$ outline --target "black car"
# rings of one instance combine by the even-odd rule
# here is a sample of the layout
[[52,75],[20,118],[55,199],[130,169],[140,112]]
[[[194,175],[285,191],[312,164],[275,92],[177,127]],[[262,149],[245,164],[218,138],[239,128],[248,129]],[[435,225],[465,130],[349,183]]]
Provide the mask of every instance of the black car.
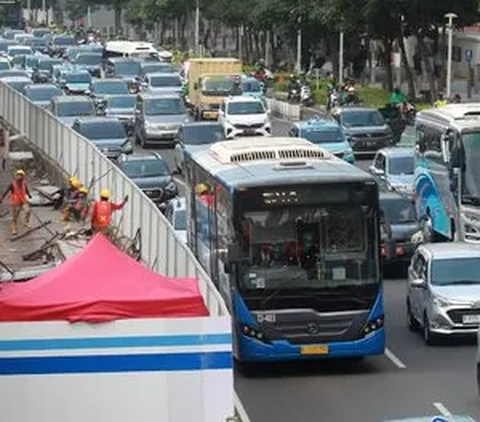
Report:
[[33,73],[33,79],[35,83],[44,83],[49,82],[53,80],[53,70],[54,66],[64,64],[62,59],[46,57],[40,57],[38,61]]
[[411,239],[414,234],[418,232],[420,228],[415,208],[413,202],[409,198],[392,191],[380,192],[380,205],[383,215],[381,227],[382,256],[385,263],[402,262],[408,262],[413,254],[415,247]]
[[48,52],[50,56],[55,57],[63,57],[69,47],[79,45],[75,37],[71,35],[58,35],[53,37],[49,46]]
[[104,106],[104,98],[108,96],[119,95],[130,95],[128,84],[124,80],[120,79],[93,79],[90,86],[90,95],[94,100],[97,106]]
[[178,195],[178,189],[171,172],[162,156],[157,153],[151,152],[146,153],[123,156],[118,160],[118,165],[133,182],[154,202],[159,205],[168,201]]
[[133,145],[122,122],[118,119],[105,117],[89,117],[77,119],[72,126],[74,130],[89,140],[103,153],[112,160],[116,160],[123,154],[131,154],[133,151]]
[[336,109],[333,113],[333,117],[340,123],[351,145],[355,155],[372,155],[379,149],[394,145],[394,138],[392,130],[381,114],[377,109],[362,107],[345,107]]

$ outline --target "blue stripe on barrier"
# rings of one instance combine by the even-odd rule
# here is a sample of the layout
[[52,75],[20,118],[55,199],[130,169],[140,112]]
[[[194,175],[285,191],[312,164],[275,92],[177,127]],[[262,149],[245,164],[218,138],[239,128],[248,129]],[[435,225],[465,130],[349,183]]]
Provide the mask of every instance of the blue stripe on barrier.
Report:
[[58,350],[67,349],[93,349],[116,348],[152,347],[185,346],[220,345],[226,345],[231,344],[232,338],[230,334],[208,334],[204,335],[181,335],[159,336],[142,336],[108,337],[73,338],[49,339],[45,338],[39,339],[0,340],[0,352],[23,351]]
[[206,352],[204,353],[178,353],[156,354],[114,355],[76,356],[25,357],[13,358],[0,358],[0,375],[36,375],[105,373],[148,372],[177,371],[212,370],[231,369],[234,363],[231,352]]

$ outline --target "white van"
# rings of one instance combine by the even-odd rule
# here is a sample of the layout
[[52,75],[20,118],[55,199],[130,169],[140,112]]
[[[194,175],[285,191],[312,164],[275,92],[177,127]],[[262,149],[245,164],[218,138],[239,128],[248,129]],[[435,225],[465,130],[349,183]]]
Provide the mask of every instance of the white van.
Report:
[[155,48],[152,43],[127,41],[108,41],[105,46],[105,52],[106,58],[120,57],[135,58],[147,60],[165,61],[169,62],[173,60],[173,55],[169,52],[160,48]]

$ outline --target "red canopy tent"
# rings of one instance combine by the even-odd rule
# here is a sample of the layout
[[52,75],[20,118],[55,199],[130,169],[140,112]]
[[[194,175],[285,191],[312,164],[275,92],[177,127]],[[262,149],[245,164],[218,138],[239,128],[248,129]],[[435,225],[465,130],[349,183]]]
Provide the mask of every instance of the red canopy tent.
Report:
[[42,321],[65,320],[72,322],[104,322],[120,319],[143,318],[169,318],[209,316],[208,312],[199,289],[197,280],[192,278],[169,278],[155,273],[120,250],[100,233],[80,252],[54,269],[28,282],[4,285],[0,292],[0,321]]

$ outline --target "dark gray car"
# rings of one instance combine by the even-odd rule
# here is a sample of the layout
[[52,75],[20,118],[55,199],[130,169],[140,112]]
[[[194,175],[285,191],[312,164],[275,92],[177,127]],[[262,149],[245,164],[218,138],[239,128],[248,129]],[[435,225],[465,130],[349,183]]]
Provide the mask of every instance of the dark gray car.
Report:
[[346,107],[336,109],[333,115],[343,128],[348,140],[352,146],[353,152],[357,155],[367,154],[371,155],[381,148],[393,145],[394,141],[392,129],[387,124],[381,114],[377,109],[360,107]]
[[178,195],[178,189],[173,177],[166,163],[160,154],[151,152],[152,153],[126,156],[122,156],[118,161],[118,165],[133,182],[142,189],[149,198],[158,205],[171,199]]
[[415,247],[411,239],[414,234],[419,231],[419,224],[417,220],[416,210],[411,200],[395,192],[380,192],[380,206],[383,213],[383,221],[381,226],[382,244],[382,254],[384,262],[388,263],[399,262],[408,262],[413,254]]
[[89,140],[102,152],[110,159],[115,160],[123,154],[131,154],[133,151],[133,146],[130,140],[123,124],[119,119],[107,117],[95,117],[93,118],[87,118],[77,119],[73,125],[73,129]]
[[40,107],[45,108],[50,108],[52,99],[57,96],[63,96],[63,91],[59,87],[53,84],[32,84],[25,87],[24,91],[24,95],[28,98],[35,104]]
[[121,120],[124,124],[129,135],[133,135],[134,126],[135,118],[135,112],[136,96],[131,94],[127,95],[115,95],[107,96],[103,99],[102,110],[105,115],[109,117],[115,117]]
[[191,121],[191,117],[189,115],[182,99],[179,95],[172,94],[160,95],[141,94],[137,97],[135,125],[135,136],[138,143],[143,147],[152,144],[170,146],[175,144],[175,139],[179,129],[182,125]]
[[51,113],[57,117],[62,123],[68,126],[72,126],[75,121],[79,118],[96,116],[96,109],[93,100],[85,96],[58,96],[53,98],[50,107]]

